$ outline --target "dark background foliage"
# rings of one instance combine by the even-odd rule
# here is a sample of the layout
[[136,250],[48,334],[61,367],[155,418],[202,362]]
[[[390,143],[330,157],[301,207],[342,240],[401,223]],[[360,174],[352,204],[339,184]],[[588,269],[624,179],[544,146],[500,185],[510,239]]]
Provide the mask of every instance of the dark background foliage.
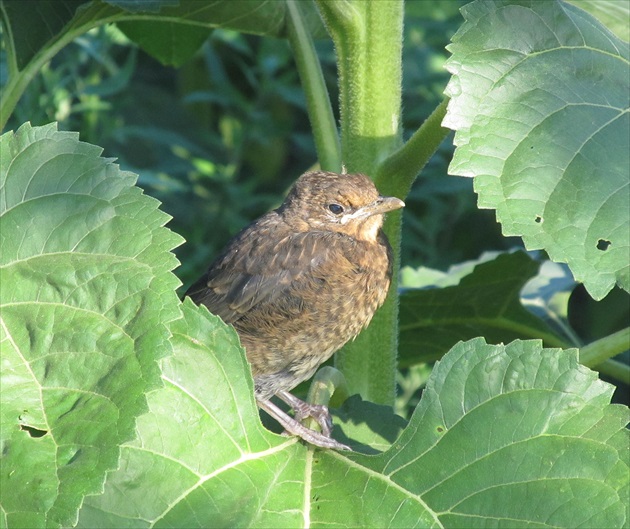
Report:
[[[106,156],[117,157],[122,168],[140,174],[139,185],[162,202],[164,210],[174,217],[169,226],[187,239],[188,243],[175,251],[183,266],[176,272],[187,285],[233,234],[257,216],[277,205],[291,182],[317,162],[304,100],[287,40],[256,37],[225,30],[214,30],[194,59],[179,69],[165,67],[136,47],[115,27],[102,27],[83,36],[60,52],[28,89],[6,128],[15,129],[26,120],[37,126],[57,119],[61,130],[78,130],[83,141],[104,146]],[[449,138],[415,184],[406,204],[403,240],[403,265],[442,268],[477,256],[487,249],[503,249],[517,242],[502,238],[493,212],[477,210],[470,180],[446,175],[453,148]],[[449,74],[442,68],[448,54],[444,48],[462,20],[458,10],[464,2],[411,2],[406,5],[403,94],[405,132],[416,130],[442,97]],[[337,103],[334,51],[329,41],[316,42],[334,107]]]

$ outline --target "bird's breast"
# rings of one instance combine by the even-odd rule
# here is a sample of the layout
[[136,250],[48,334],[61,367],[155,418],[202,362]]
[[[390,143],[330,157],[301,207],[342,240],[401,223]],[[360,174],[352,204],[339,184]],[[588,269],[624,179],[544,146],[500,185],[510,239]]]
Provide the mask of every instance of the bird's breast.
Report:
[[317,367],[361,331],[370,321],[375,312],[385,300],[391,281],[391,251],[385,239],[370,243],[336,237],[329,240],[316,240],[319,252],[310,252],[312,265],[294,279],[288,289],[273,304],[247,314],[235,324],[252,365],[255,378],[267,373],[290,373],[289,379],[300,381],[309,378]]

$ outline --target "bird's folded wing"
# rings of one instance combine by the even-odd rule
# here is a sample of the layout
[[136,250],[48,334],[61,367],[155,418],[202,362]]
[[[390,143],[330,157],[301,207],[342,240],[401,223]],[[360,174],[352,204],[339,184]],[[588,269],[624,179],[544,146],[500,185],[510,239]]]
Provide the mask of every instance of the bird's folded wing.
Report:
[[324,276],[331,265],[329,257],[331,248],[340,244],[339,237],[332,233],[314,232],[293,233],[272,243],[269,238],[263,236],[259,233],[245,231],[228,246],[223,254],[200,280],[191,287],[187,293],[196,303],[203,304],[213,313],[219,316],[227,323],[233,323],[255,307],[259,308],[283,298],[282,306],[299,303],[299,299],[288,299],[296,296],[289,292],[292,284],[302,276],[308,274],[320,277]]

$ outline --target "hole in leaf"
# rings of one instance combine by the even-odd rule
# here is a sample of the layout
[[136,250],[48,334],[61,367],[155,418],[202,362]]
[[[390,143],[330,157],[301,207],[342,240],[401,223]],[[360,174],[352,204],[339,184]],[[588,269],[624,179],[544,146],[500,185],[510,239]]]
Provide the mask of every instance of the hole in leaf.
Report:
[[436,429],[436,430],[438,433],[442,433],[444,432],[444,428],[442,426],[438,426]]
[[45,430],[41,430],[30,426],[24,425],[20,425],[20,429],[27,432],[32,438],[40,438],[44,436],[49,432]]
[[599,239],[597,245],[597,249],[603,251],[605,251],[610,247],[611,243],[610,241],[603,239]]
[[535,218],[535,222],[540,224],[541,222],[542,224],[543,218],[539,215],[537,215]]

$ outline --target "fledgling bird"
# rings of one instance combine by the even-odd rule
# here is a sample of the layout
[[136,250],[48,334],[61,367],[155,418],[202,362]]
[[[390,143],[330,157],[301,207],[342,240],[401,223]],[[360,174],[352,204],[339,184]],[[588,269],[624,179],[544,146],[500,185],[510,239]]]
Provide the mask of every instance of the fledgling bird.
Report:
[[[296,182],[279,208],[264,215],[237,234],[204,274],[186,293],[195,303],[202,304],[236,329],[251,365],[258,405],[273,417],[290,433],[318,446],[342,449],[349,448],[330,437],[332,423],[327,407],[307,404],[288,392],[298,384],[311,377],[324,361],[367,326],[376,310],[384,303],[391,281],[392,269],[391,248],[381,228],[384,214],[405,206],[399,198],[380,196],[372,181],[365,175],[315,171],[303,174]],[[269,400],[274,394],[294,409],[294,419]],[[315,418],[322,428],[322,433],[306,428],[300,421],[309,416]]]

